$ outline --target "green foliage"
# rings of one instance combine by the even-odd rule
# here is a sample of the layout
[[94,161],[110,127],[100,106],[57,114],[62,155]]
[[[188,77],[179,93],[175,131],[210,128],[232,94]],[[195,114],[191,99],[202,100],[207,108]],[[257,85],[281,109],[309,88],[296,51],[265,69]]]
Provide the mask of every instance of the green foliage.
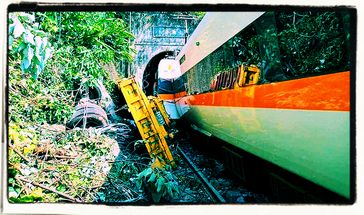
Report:
[[[17,154],[13,148],[9,148],[9,175],[8,182],[9,200],[14,203],[47,202],[56,202],[63,201],[64,197],[52,192],[51,189],[67,194],[74,198],[82,200],[84,202],[92,202],[94,197],[91,193],[92,187],[100,187],[104,182],[105,176],[112,166],[107,161],[114,161],[115,156],[110,153],[112,146],[117,144],[116,141],[104,135],[99,135],[95,129],[64,131],[55,131],[51,126],[33,127],[29,124],[25,124],[27,128],[22,128],[12,122],[9,127],[9,141],[15,148],[19,152],[27,159],[32,162],[26,161]],[[45,189],[29,183],[22,182],[19,178],[26,178],[28,181],[35,182],[49,188]]]
[[18,198],[13,196],[9,198],[9,201],[12,203],[30,203],[37,202],[42,200],[42,197],[37,194],[32,194],[30,195],[23,195],[22,197]]
[[287,76],[294,77],[312,73],[326,73],[332,71],[338,71],[350,68],[349,53],[349,42],[350,34],[348,30],[344,28],[343,18],[348,14],[335,12],[317,12],[307,11],[305,12],[268,12],[260,18],[251,26],[246,29],[228,42],[229,46],[233,48],[235,57],[237,57],[237,64],[245,63],[259,65],[277,71],[282,69]]
[[319,12],[315,13],[308,11],[309,12],[278,13],[278,26],[281,28],[278,34],[282,60],[284,68],[290,72],[292,76],[308,73],[323,72],[333,70],[339,70],[348,69],[350,66],[348,56],[347,40],[350,36],[349,32],[345,32],[343,28],[343,24],[341,20],[342,14],[335,12]]
[[48,33],[40,29],[39,25],[35,20],[35,15],[27,13],[11,13],[9,21],[11,23],[9,26],[9,76],[9,117],[10,121],[19,123],[33,121],[36,123],[65,123],[70,116],[73,110],[73,100],[70,93],[67,91],[58,71],[57,63],[49,60],[51,49],[51,45],[48,41]]
[[190,12],[191,15],[195,15],[198,20],[201,21],[204,16],[205,16],[206,12],[202,11],[197,11],[193,12]]
[[[104,79],[104,84],[109,88],[113,86],[108,74],[103,65],[116,63],[122,59],[132,60],[128,39],[133,36],[126,31],[126,24],[113,13],[108,13],[48,12],[46,13],[11,13],[9,21],[9,56],[8,60],[9,94],[8,106],[9,120],[9,142],[12,146],[9,150],[9,184],[8,188],[10,201],[15,203],[24,202],[55,202],[64,201],[65,197],[49,190],[38,187],[31,183],[22,182],[18,177],[24,177],[29,181],[40,184],[84,202],[90,202],[94,200],[93,187],[101,186],[111,165],[107,161],[113,161],[114,157],[110,152],[112,146],[116,144],[115,140],[102,135],[91,129],[85,130],[64,131],[65,127],[59,124],[65,124],[72,114],[75,104],[75,96],[78,92],[79,83],[90,86],[100,79]],[[61,130],[56,131],[52,130],[52,125]]]
[[147,185],[150,190],[152,194],[152,197],[155,202],[159,202],[161,197],[169,198],[167,197],[174,198],[179,193],[178,184],[176,178],[172,173],[171,167],[167,165],[166,164],[165,168],[156,168],[148,167],[138,174],[137,181],[138,179],[139,186],[143,186],[143,183],[147,184]]
[[107,71],[105,70],[104,65],[112,63],[115,64],[123,60],[132,61],[132,54],[134,50],[129,45],[129,40],[133,38],[133,35],[127,31],[128,26],[118,16],[115,12],[48,12],[38,18],[41,22],[41,28],[50,32],[54,32],[54,36],[53,40],[55,44],[56,50],[54,54],[55,61],[57,61],[62,71],[62,76],[68,89],[73,88],[75,83],[81,83],[87,86],[93,86],[99,78],[104,80],[104,84],[108,90],[112,90],[113,84]]
[[258,39],[257,37],[247,38],[243,36],[239,37],[233,37],[232,40],[228,41],[229,42],[231,47],[233,47],[236,52],[235,54],[241,58],[243,59],[239,60],[238,64],[244,63],[249,64],[257,64],[257,62],[260,62],[259,48]]
[[38,123],[65,124],[73,112],[73,100],[71,95],[65,88],[64,84],[60,78],[54,75],[46,79],[42,78],[45,77],[50,76],[49,71],[44,72],[37,80],[23,78],[20,71],[10,66],[11,73],[9,75],[9,117],[10,121],[19,123],[32,121]]
[[9,21],[9,44],[10,56],[15,55],[20,55],[21,59],[20,69],[25,73],[29,73],[35,79],[37,79],[40,73],[44,70],[46,62],[51,56],[52,48],[48,40],[47,33],[39,29],[39,23],[35,22],[35,18],[34,15],[26,13],[11,13]]
[[[132,60],[131,54],[132,50],[129,46],[128,40],[134,37],[126,29],[127,27],[122,19],[118,18],[117,14],[112,12],[96,12],[92,13],[84,12],[52,12],[29,14],[31,13],[11,13],[9,21],[9,79],[10,85],[9,106],[10,120],[18,122],[25,121],[35,121],[39,123],[65,123],[72,113],[75,99],[73,97],[80,86],[93,86],[98,79],[103,79],[105,87],[111,92],[116,87],[108,72],[103,68],[107,64],[114,64],[123,59]],[[55,48],[51,62],[48,60],[51,54],[51,44]],[[29,73],[34,78],[29,80]]]

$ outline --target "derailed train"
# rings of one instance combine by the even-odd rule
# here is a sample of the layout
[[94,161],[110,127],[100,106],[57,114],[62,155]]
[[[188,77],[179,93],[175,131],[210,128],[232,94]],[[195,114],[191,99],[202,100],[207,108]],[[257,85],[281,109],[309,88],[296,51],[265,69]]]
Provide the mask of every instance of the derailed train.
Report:
[[279,167],[345,199],[352,199],[351,157],[350,126],[350,78],[352,71],[350,32],[353,27],[350,22],[355,14],[349,10],[321,11],[301,11],[249,12],[211,12],[207,13],[175,60],[165,59],[160,62],[158,72],[158,94],[164,101],[165,106],[171,118],[186,120],[195,128],[207,135],[216,137],[244,151]]

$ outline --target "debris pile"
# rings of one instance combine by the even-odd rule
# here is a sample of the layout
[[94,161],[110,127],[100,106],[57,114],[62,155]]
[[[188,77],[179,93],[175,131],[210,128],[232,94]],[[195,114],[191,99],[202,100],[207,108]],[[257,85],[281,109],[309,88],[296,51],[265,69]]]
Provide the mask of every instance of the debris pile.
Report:
[[[108,201],[103,192],[104,188],[113,184],[115,174],[110,172],[116,162],[125,163],[131,162],[132,158],[121,153],[119,147],[117,140],[126,139],[130,130],[127,125],[121,123],[98,129],[94,128],[67,130],[61,125],[44,125],[40,127],[33,127],[21,128],[14,124],[9,125],[9,200],[12,202],[33,202],[37,201],[46,202],[81,202]],[[128,189],[125,185],[121,193],[126,196],[123,200],[134,198],[135,194],[135,186]],[[125,168],[120,168],[121,172],[131,172],[129,165],[123,164]],[[117,183],[117,188],[122,187],[123,183]],[[117,178],[123,180],[122,175],[118,175]],[[130,174],[125,174],[124,177],[127,176],[131,179]],[[116,139],[110,138],[111,135]],[[136,167],[135,172],[139,171]]]

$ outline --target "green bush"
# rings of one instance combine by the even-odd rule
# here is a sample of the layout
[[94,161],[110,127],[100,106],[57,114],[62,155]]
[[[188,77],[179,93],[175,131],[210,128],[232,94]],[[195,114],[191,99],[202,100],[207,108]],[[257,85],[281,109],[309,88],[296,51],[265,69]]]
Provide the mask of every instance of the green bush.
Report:
[[[65,131],[64,125],[73,113],[75,104],[75,96],[79,90],[78,86],[81,82],[85,86],[91,86],[99,79],[104,79],[104,84],[109,88],[114,85],[108,74],[103,68],[103,64],[116,63],[122,59],[131,59],[132,51],[127,40],[133,36],[126,31],[126,26],[122,20],[117,17],[115,13],[110,13],[48,12],[46,13],[10,13],[9,24],[9,44],[8,71],[9,93],[8,102],[9,124],[9,132],[8,183],[9,199],[11,203],[28,202],[45,202],[74,201],[90,202],[94,201],[95,187],[101,186],[111,165],[107,162],[116,158],[110,152],[115,141],[90,129],[83,130]],[[52,126],[57,127],[60,131],[51,130]],[[49,188],[44,190],[39,184]],[[48,125],[50,124],[64,124],[62,125]]]
[[123,59],[129,61],[133,60],[132,54],[134,51],[129,45],[130,39],[133,39],[133,35],[128,32],[128,27],[116,12],[48,12],[43,15],[39,14],[38,18],[41,22],[41,28],[49,32],[53,32],[54,36],[52,39],[55,45],[55,49],[54,58],[62,72],[62,77],[64,80],[67,89],[74,89],[75,83],[79,84],[81,83],[86,86],[93,86],[98,79],[102,79],[107,89],[111,91],[113,87],[113,81],[108,73],[103,66],[110,63],[115,64],[119,63]]
[[9,21],[9,44],[10,56],[16,58],[19,54],[21,59],[20,69],[25,73],[29,73],[35,79],[37,79],[39,75],[44,69],[47,61],[51,56],[52,48],[48,40],[47,33],[39,29],[39,23],[35,22],[35,16],[31,14],[25,13],[11,13]]
[[179,194],[178,183],[175,176],[172,174],[172,170],[170,166],[166,165],[165,168],[155,168],[149,167],[145,169],[141,172],[138,175],[137,179],[140,187],[144,186],[142,184],[147,185],[147,189],[151,192],[152,198],[154,202],[159,202],[161,198],[161,197],[168,198],[172,198]]

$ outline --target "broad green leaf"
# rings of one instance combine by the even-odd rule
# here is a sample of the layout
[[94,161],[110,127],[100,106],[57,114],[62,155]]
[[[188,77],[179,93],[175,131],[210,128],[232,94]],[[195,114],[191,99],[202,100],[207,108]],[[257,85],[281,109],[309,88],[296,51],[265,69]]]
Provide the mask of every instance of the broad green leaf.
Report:
[[27,54],[27,57],[29,61],[32,61],[34,54],[34,49],[33,48],[29,46]]
[[45,62],[43,61],[39,63],[40,64],[36,66],[39,66],[39,73],[43,70],[45,66]]
[[35,44],[34,41],[34,35],[28,30],[27,29],[24,35],[23,33],[24,42],[34,45]]
[[24,58],[21,63],[21,68],[24,73],[27,69],[28,69],[30,65],[30,61],[26,58]]
[[154,182],[156,178],[156,174],[153,172],[150,177],[148,181],[146,182]]
[[31,60],[34,55],[34,51],[31,47],[30,45],[27,45],[25,49],[24,49],[22,53],[23,53],[24,58],[30,59],[28,60],[31,61]]
[[61,184],[55,189],[58,191],[62,192],[66,191],[66,186],[62,184]]
[[24,71],[28,69],[31,63],[31,61],[34,55],[34,51],[33,48],[32,48],[28,45],[23,51],[23,55],[24,55],[21,66],[22,70]]
[[36,45],[35,51],[35,55],[38,59],[40,62],[42,59],[40,55],[42,43],[42,38],[38,36],[36,36],[35,39],[35,47]]
[[9,27],[9,35],[12,35],[14,31],[15,27],[15,26],[14,22],[13,24],[10,24]]
[[30,22],[34,22],[35,20],[35,16],[31,14],[23,12],[22,12],[18,14],[20,15],[19,16],[24,18],[26,21]]
[[8,40],[9,44],[9,49],[11,50],[12,49],[12,45],[14,41],[14,40],[13,36],[9,35],[9,42]]
[[161,177],[157,179],[157,192],[160,192],[162,188],[163,184],[164,186],[165,179],[162,177]]
[[170,182],[166,183],[167,191],[170,196],[173,197],[172,188],[172,184],[173,183]]
[[17,38],[23,34],[24,31],[25,33],[25,29],[21,22],[16,18],[14,21],[14,23],[15,27],[13,32],[14,36],[14,38]]
[[40,65],[35,65],[37,66],[32,67],[31,72],[31,76],[32,74],[33,79],[37,79],[42,70],[39,66]]
[[48,38],[46,37],[44,37],[43,36],[42,41],[41,49],[45,49],[47,47],[48,43]]
[[15,203],[29,203],[34,202],[34,198],[32,196],[28,195],[24,196],[23,196],[19,198],[15,198],[13,197],[9,198],[9,200]]
[[16,52],[20,52],[25,48],[28,46],[24,43],[21,43],[16,50]]
[[14,197],[9,197],[9,202],[12,203],[19,203],[19,202],[18,198]]
[[40,64],[41,61],[42,63],[42,59],[43,61],[41,54],[40,56],[40,51],[37,47],[35,50],[35,57],[37,58],[34,59],[36,63],[36,64]]
[[44,63],[51,57],[52,49],[48,48],[46,48],[44,58]]

